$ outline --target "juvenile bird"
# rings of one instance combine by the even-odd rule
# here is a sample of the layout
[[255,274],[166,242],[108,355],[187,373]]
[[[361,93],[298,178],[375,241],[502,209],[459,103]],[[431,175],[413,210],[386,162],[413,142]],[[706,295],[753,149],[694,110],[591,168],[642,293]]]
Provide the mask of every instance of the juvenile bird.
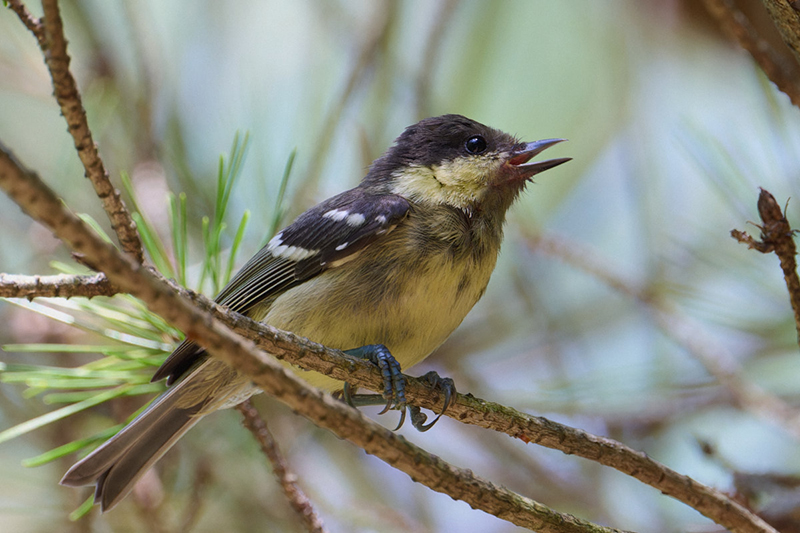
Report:
[[[218,303],[257,320],[371,361],[381,368],[385,381],[384,399],[406,413],[401,371],[423,360],[453,332],[484,292],[498,257],[506,212],[534,175],[570,160],[562,158],[530,163],[530,159],[562,139],[551,139],[528,143],[457,114],[425,119],[405,129],[386,153],[374,162],[360,184],[309,209],[271,239],[231,280],[215,299]],[[183,341],[156,372],[153,381],[165,378],[171,387],[119,433],[73,466],[60,483],[72,486],[96,484],[95,500],[105,512],[115,506],[131,489],[134,483],[189,429],[209,412],[238,404],[258,391],[247,378],[209,355],[192,341]],[[341,389],[344,384],[320,374],[295,370],[314,385],[331,391]],[[426,430],[425,419],[411,418],[417,429]],[[442,379],[448,399],[453,387]]]

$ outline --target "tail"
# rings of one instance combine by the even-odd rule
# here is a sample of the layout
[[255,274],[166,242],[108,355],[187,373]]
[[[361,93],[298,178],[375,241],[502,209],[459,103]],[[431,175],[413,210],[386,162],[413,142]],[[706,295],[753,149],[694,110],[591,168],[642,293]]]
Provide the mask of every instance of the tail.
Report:
[[120,432],[72,467],[59,483],[69,486],[82,486],[96,483],[95,503],[100,503],[102,511],[110,510],[127,495],[141,476],[171,448],[173,444],[209,411],[203,409],[207,402],[200,401],[193,405],[187,401],[185,392],[191,393],[191,387],[185,387],[188,380],[179,383],[165,393]]

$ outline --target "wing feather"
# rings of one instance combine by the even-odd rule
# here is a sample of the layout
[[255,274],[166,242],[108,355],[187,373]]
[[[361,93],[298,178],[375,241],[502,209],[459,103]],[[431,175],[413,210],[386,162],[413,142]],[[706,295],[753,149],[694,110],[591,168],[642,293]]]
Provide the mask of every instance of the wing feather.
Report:
[[[319,274],[325,270],[344,263],[346,259],[391,231],[406,218],[410,207],[408,201],[399,196],[388,194],[373,194],[360,186],[333,197],[301,214],[294,222],[281,231],[246,263],[216,297],[214,301],[244,315],[254,306],[265,299],[283,292]],[[156,372],[153,381],[168,377],[168,384],[172,383],[205,357],[205,350],[187,339],[170,355]]]

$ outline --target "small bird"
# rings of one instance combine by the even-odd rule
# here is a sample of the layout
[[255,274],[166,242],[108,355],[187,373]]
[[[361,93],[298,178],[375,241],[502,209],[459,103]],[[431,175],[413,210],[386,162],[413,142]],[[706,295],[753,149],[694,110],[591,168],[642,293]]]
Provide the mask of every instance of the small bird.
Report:
[[[551,139],[528,143],[459,115],[445,115],[425,119],[405,129],[383,156],[374,161],[362,183],[307,210],[248,261],[215,299],[218,303],[251,318],[368,360],[380,366],[386,383],[383,398],[406,414],[401,367],[406,369],[423,360],[448,338],[484,293],[499,252],[507,210],[533,176],[571,160],[567,157],[531,163],[531,158],[564,139]],[[106,512],[128,495],[134,484],[177,440],[206,414],[240,403],[259,391],[247,377],[206,354],[203,348],[187,339],[169,356],[153,377],[154,381],[166,378],[169,388],[125,428],[72,467],[60,482],[66,486],[96,485],[95,501]],[[343,383],[323,375],[292,368],[313,385],[332,391],[342,389]],[[436,377],[447,390],[444,410],[448,404],[453,382]],[[413,425],[426,431],[425,418],[412,417]]]

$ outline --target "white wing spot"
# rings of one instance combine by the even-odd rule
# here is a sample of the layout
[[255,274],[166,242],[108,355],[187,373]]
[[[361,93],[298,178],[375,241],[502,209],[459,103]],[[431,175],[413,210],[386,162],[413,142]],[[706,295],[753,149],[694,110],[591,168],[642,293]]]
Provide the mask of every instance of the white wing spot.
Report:
[[380,224],[384,224],[387,222],[387,218],[383,215],[378,215],[375,220]]
[[335,250],[337,251],[341,251],[345,249],[350,243],[348,242],[343,243],[343,244],[336,246]]
[[276,257],[286,259],[292,261],[300,261],[319,253],[319,250],[310,250],[300,247],[283,245],[279,245],[274,247],[270,246],[270,250],[273,256]]
[[366,220],[364,215],[359,213],[348,215],[346,221],[347,225],[354,227],[360,226],[364,224]]
[[324,218],[329,218],[335,221],[341,221],[346,219],[349,215],[349,211],[345,210],[334,209],[324,213],[322,216]]
[[268,249],[269,251],[273,251],[278,247],[279,247],[283,244],[282,237],[282,232],[280,232],[274,236],[269,242],[268,245]]

